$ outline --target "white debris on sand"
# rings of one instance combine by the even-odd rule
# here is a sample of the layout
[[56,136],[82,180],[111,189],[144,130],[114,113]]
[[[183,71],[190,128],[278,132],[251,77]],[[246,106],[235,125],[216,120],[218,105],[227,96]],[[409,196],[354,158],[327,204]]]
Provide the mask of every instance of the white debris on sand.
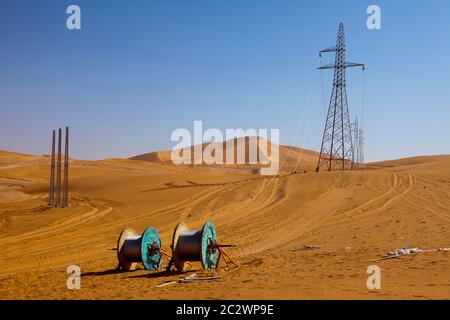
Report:
[[168,286],[173,284],[182,283],[192,282],[203,281],[209,281],[216,280],[221,278],[221,276],[198,276],[198,275],[194,273],[194,274],[178,280],[177,281],[173,281],[165,282],[161,284],[154,286],[158,288]]
[[374,260],[375,261],[397,258],[402,256],[426,252],[435,252],[446,251],[450,251],[450,248],[427,249],[416,248],[404,248],[400,249],[396,249],[392,251],[389,251],[387,255],[382,257],[382,258]]
[[393,259],[401,257],[418,253],[427,252],[429,252],[450,251],[450,248],[429,249],[428,250],[417,248],[406,248],[402,249],[396,249],[388,252],[388,254],[378,259],[372,260],[375,261]]
[[427,252],[447,251],[450,251],[450,248],[429,249],[412,248],[407,248],[403,249],[396,249],[392,251],[388,252],[388,256],[396,256],[407,255],[416,253]]

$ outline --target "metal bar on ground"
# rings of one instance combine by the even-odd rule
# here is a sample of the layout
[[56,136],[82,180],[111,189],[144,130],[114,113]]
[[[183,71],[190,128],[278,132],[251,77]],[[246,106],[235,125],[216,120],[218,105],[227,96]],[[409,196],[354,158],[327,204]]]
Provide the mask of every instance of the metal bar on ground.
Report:
[[68,179],[69,159],[69,129],[70,128],[66,127],[65,136],[65,143],[64,164],[64,175],[63,196],[63,202],[62,207],[67,207],[68,205]]
[[59,207],[61,204],[61,144],[62,132],[61,127],[58,131],[58,147],[57,164],[57,168],[56,187],[56,207]]
[[48,204],[50,206],[54,206],[55,202],[54,196],[55,170],[55,130],[53,130],[52,133],[52,142],[51,153],[50,180],[50,191],[49,195]]

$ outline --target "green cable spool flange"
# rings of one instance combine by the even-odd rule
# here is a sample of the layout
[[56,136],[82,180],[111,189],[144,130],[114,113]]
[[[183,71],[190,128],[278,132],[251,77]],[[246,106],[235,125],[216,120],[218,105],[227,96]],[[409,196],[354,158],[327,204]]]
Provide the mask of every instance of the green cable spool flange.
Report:
[[182,271],[184,270],[185,261],[197,261],[201,262],[204,269],[209,270],[216,268],[219,259],[217,236],[216,230],[214,225],[210,220],[203,225],[202,230],[189,230],[186,225],[182,223],[178,224],[174,231],[172,241],[173,262],[177,270]]
[[127,228],[122,231],[119,237],[117,247],[117,253],[119,264],[119,268],[125,271],[135,270],[137,263],[142,263],[147,270],[154,271],[160,268],[162,257],[160,250],[162,245],[158,231],[152,227],[148,227],[142,235],[138,235],[135,230],[131,228]]
[[159,269],[161,263],[162,255],[160,251],[162,244],[158,231],[154,228],[150,227],[145,230],[142,236],[141,247],[141,257],[144,267],[148,270],[154,271]]
[[202,255],[201,257],[202,267],[208,270],[215,268],[218,261],[217,261],[219,256],[217,246],[218,242],[217,241],[217,235],[216,230],[214,225],[211,221],[207,221],[204,225],[202,229],[201,250]]

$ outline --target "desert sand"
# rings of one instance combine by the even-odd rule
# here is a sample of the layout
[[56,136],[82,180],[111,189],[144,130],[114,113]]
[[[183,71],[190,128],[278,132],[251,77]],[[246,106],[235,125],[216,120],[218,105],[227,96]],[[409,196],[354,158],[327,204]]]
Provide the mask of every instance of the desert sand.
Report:
[[[261,176],[244,167],[235,168],[175,166],[168,163],[166,153],[155,153],[132,159],[110,159],[98,161],[70,160],[70,209],[48,208],[49,158],[0,151],[0,299],[450,299],[450,252],[430,252],[373,262],[391,250],[407,245],[426,249],[450,247],[450,155],[420,157],[373,163],[358,171],[314,173],[317,156],[313,151],[282,147],[280,151],[283,167],[279,175],[272,177]],[[161,288],[154,287],[166,281],[184,278],[186,274],[147,271],[142,268],[132,272],[117,272],[116,244],[119,233],[127,226],[141,232],[148,226],[156,227],[161,234],[164,248],[168,249],[174,227],[181,221],[193,229],[200,228],[207,219],[215,222],[220,242],[238,246],[227,250],[239,265],[238,269],[205,272],[197,262],[192,267],[196,274],[218,274],[222,277],[214,282],[181,283]],[[367,267],[375,263],[382,269],[382,290],[367,290]],[[81,290],[68,290],[66,267],[73,264],[81,267]],[[320,245],[321,249],[306,251],[293,251],[304,245]],[[300,157],[297,173],[292,174]]]

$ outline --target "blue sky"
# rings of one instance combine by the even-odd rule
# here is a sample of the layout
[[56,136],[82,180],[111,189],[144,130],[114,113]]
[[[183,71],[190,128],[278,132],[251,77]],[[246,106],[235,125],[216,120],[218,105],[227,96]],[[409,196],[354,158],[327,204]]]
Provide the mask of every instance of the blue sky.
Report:
[[[175,143],[170,141],[171,132],[178,127],[193,130],[193,120],[202,120],[205,128],[280,128],[280,142],[319,150],[332,78],[331,71],[321,74],[315,68],[319,65],[318,51],[335,44],[339,21],[345,24],[348,61],[366,63],[367,70],[351,69],[346,73],[351,118],[357,113],[363,118],[366,139],[365,159],[371,161],[417,155],[449,153],[450,109],[450,2],[446,0],[420,1],[361,1],[257,0],[173,1],[153,0],[141,1],[71,0],[37,1],[5,0],[0,5],[0,149],[39,154],[50,152],[50,130],[67,125],[71,127],[71,157],[95,160],[108,157],[126,157],[155,150],[171,148]],[[71,4],[80,5],[82,13],[82,31],[69,31],[66,27],[66,7]],[[366,9],[369,4],[378,4],[382,11],[382,30],[368,30]],[[332,62],[333,56],[328,54],[322,62]]]

